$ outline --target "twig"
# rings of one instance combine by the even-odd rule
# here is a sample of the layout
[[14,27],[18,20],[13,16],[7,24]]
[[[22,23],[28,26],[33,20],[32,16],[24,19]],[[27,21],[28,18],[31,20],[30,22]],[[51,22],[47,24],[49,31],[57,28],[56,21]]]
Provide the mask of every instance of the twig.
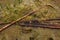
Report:
[[57,20],[60,21],[60,18],[54,18],[50,19],[43,20],[46,21],[53,21]]
[[44,21],[34,20],[25,20],[27,21],[22,21],[22,23],[19,22],[20,27],[21,26],[32,27],[38,27],[49,28],[57,28],[55,29],[59,28],[60,30],[60,24],[59,23],[55,24],[53,22],[53,24],[42,22]]
[[34,13],[36,10],[33,10],[33,11],[20,18],[15,21],[12,22],[8,24],[0,29],[0,32],[12,25],[17,22],[20,21],[26,17]]
[[38,23],[34,24],[18,24],[21,26],[32,27],[37,27],[48,28],[56,29],[60,29],[60,24],[53,24],[43,23],[37,24]]

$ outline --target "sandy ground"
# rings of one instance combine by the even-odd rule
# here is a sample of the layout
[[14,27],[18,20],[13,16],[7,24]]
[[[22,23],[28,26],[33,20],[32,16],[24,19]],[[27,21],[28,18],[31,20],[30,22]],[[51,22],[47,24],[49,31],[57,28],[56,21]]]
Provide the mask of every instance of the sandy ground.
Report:
[[[18,25],[13,25],[5,30],[4,31],[0,32],[0,40],[60,40],[60,29],[40,28],[39,26],[38,28],[33,28],[33,27],[22,27]],[[17,18],[20,17],[20,14],[18,14],[19,16],[17,16],[17,14],[14,13],[14,14],[12,14],[12,17],[11,17],[14,20],[8,19],[8,16],[10,17],[11,15],[10,14],[8,14],[5,16],[5,11],[6,11],[4,4],[6,3],[8,7],[11,7],[9,6],[10,4],[9,3],[13,3],[14,4],[14,2],[12,2],[12,0],[5,0],[3,1],[3,0],[0,0],[0,4],[2,4],[2,6],[4,6],[2,10],[4,10],[4,13],[2,14],[2,18],[1,15],[0,16],[1,18],[0,18],[0,21],[3,21],[3,22],[9,22],[9,21],[12,21],[15,20],[13,17]],[[19,7],[23,8],[23,5],[20,6],[18,6],[17,2],[15,1],[15,3],[17,6],[14,9],[13,6],[11,5],[12,8],[10,8],[11,13],[13,13],[15,9],[21,10],[19,9]],[[60,0],[55,0],[57,5],[58,4],[59,7],[60,7],[60,4],[59,3],[60,3]],[[3,18],[3,16],[7,18]],[[33,31],[29,31],[29,29]],[[7,10],[8,12],[7,13],[9,13],[9,11]],[[8,21],[5,20],[8,19]],[[24,29],[23,31],[22,29]],[[17,12],[18,13],[19,11]],[[25,6],[27,6],[25,5]],[[43,9],[43,10],[45,10]],[[14,15],[16,15],[14,16]],[[3,27],[1,26],[1,27]],[[1,6],[1,5],[0,5]],[[18,7],[18,8],[17,7]],[[46,7],[45,8],[46,8]],[[60,10],[60,9],[59,9]],[[43,12],[43,11],[42,11]],[[10,16],[9,15],[10,15]],[[60,15],[59,15],[60,16]],[[31,17],[30,17],[31,18]]]

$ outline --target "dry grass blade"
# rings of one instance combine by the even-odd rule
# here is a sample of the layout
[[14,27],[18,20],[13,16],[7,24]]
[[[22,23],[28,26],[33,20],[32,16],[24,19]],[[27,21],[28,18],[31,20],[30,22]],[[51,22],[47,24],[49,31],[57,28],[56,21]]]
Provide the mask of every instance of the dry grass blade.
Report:
[[33,10],[35,11],[32,11],[24,16],[18,19],[17,20],[10,23],[0,29],[0,32],[7,28],[13,24],[19,21],[32,14],[37,10]]

